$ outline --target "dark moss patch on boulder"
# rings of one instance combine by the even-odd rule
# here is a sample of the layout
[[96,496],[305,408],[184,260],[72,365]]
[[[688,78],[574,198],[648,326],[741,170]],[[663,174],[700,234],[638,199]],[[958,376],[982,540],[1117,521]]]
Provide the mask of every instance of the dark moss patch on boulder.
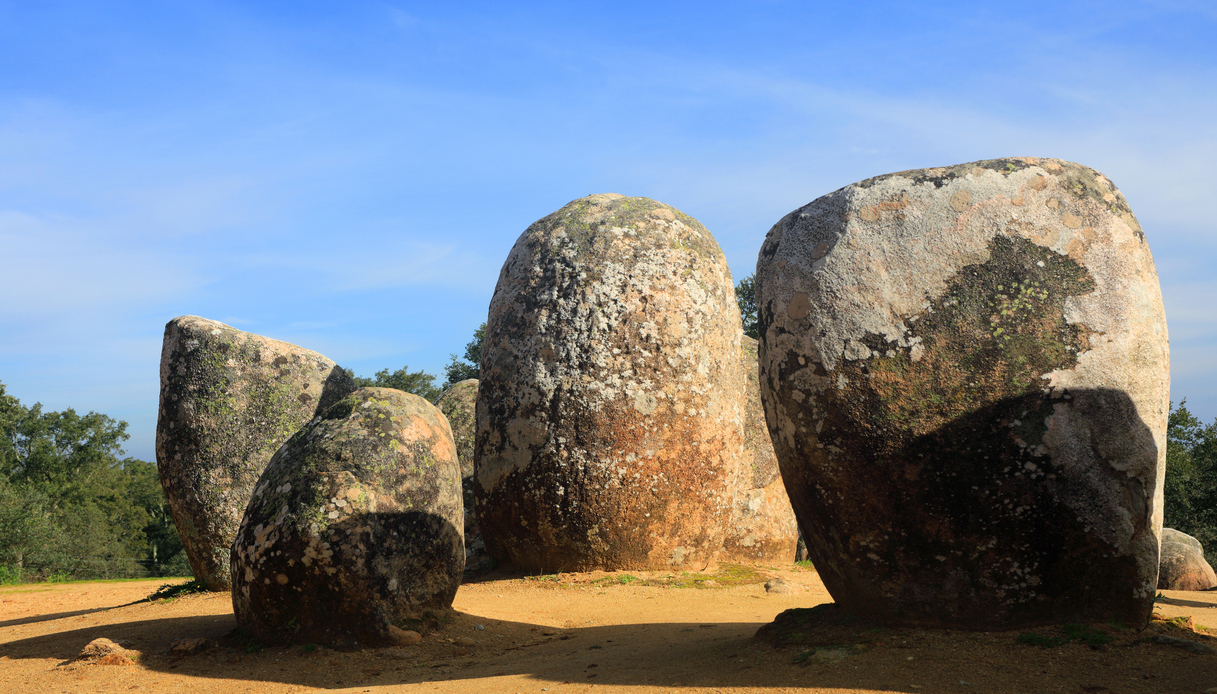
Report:
[[160,370],[161,386],[157,431],[157,460],[162,484],[194,574],[211,590],[229,589],[229,550],[254,484],[277,448],[305,423],[356,388],[346,372],[321,354],[286,343],[239,331],[227,325],[192,315],[171,320],[166,327]]
[[871,333],[859,340],[871,353],[869,359],[843,362],[839,371],[849,381],[832,416],[870,423],[869,437],[880,453],[904,447],[912,437],[928,434],[987,401],[1041,394],[1043,403],[1034,407],[1037,417],[1030,412],[1013,412],[1007,421],[1020,421],[1015,427],[1027,447],[1041,444],[1044,416],[1051,414],[1050,395],[1043,392],[1043,375],[1075,365],[1078,354],[1089,349],[1089,330],[1065,320],[1065,300],[1094,291],[1094,280],[1074,261],[1020,238],[996,237],[989,243],[989,261],[965,266],[927,310],[909,319],[910,329],[899,342]]
[[273,642],[388,645],[396,642],[394,628],[409,627],[429,610],[450,608],[464,568],[462,503],[459,488],[459,464],[448,423],[439,411],[420,397],[392,389],[365,388],[352,393],[298,432],[277,452],[258,482],[232,548],[233,606],[239,624],[263,640]]

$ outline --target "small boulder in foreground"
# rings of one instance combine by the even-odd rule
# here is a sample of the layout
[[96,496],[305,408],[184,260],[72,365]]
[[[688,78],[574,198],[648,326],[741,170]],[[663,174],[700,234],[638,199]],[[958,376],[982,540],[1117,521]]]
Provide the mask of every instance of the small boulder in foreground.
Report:
[[293,436],[274,456],[256,487],[232,549],[232,598],[237,623],[266,642],[391,645],[402,642],[401,630],[429,609],[448,609],[460,582],[464,565],[459,464],[447,421],[435,407],[418,396],[387,388],[363,388],[347,396]]

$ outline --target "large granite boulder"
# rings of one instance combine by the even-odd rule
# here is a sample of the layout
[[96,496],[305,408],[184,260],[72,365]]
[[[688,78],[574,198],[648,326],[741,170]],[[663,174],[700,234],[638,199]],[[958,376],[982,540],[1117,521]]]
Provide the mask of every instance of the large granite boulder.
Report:
[[182,316],[166,324],[160,368],[160,398],[156,443],[158,469],[168,503],[195,577],[214,591],[229,589],[229,551],[255,482],[278,447],[304,424],[357,387],[346,372],[323,355],[287,343],[240,331],[225,324],[195,316]]
[[760,251],[756,276],[762,394],[783,476],[813,561],[829,591],[847,611],[886,622],[1002,626],[1091,618],[1141,623],[1149,618],[1156,586],[1169,380],[1167,333],[1157,276],[1146,239],[1122,194],[1101,173],[1056,159],[1015,158],[898,173],[865,180],[821,197],[775,224]]
[[450,608],[463,573],[462,508],[459,484],[459,464],[449,425],[441,413],[424,399],[392,388],[362,388],[341,400],[294,435],[276,454],[257,483],[232,549],[232,600],[237,623],[265,641],[276,642],[388,645],[400,639],[402,627],[428,610]]
[[745,426],[745,448],[732,516],[728,524],[721,559],[731,561],[790,563],[796,560],[799,535],[797,522],[787,494],[765,420],[758,382],[757,340],[745,335],[741,339],[741,365],[746,374],[747,394]]
[[477,520],[476,505],[476,496],[474,492],[474,453],[476,434],[476,408],[478,379],[466,379],[450,386],[440,395],[435,404],[445,416],[451,428],[460,463],[462,492],[464,505],[464,544],[466,556],[465,571],[477,571],[491,568],[493,563],[486,550]]
[[1157,589],[1199,591],[1212,589],[1217,586],[1217,578],[1212,567],[1205,559],[1201,543],[1194,537],[1170,528],[1163,528],[1161,539],[1160,568],[1158,578]]
[[693,218],[651,199],[596,195],[575,201],[530,226],[516,242],[503,267],[490,307],[483,348],[477,408],[476,494],[483,537],[491,555],[531,571],[700,568],[711,562],[722,546],[743,446],[744,377],[739,358],[741,323],[725,258],[711,234]]

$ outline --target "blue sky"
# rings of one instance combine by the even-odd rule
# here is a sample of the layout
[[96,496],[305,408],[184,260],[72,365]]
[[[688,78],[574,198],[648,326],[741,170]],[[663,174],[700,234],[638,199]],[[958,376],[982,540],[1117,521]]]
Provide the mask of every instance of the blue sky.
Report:
[[1162,281],[1172,342],[1172,396],[1208,422],[1217,417],[1217,233],[1209,179],[1217,152],[1217,7],[1205,1],[850,3],[508,3],[0,2],[0,381],[25,404],[99,411],[130,422],[129,454],[153,461],[162,326],[175,315],[196,314],[319,351],[361,374],[408,365],[438,374],[484,319],[501,262],[526,225],[580,196],[605,192],[652,197],[696,217],[717,236],[737,280],[752,272],[763,235],[784,214],[828,192],[871,175],[1004,156],[1053,156],[1093,166],[1117,182],[1146,230]]

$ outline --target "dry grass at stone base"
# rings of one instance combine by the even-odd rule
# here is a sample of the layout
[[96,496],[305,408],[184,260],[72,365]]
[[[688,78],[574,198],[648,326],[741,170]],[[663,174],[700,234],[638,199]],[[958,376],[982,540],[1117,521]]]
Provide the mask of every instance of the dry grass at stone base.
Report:
[[[499,572],[471,579],[458,593],[453,613],[438,615],[418,646],[340,652],[320,645],[268,646],[237,631],[227,593],[186,594],[171,600],[141,601],[156,589],[158,582],[43,584],[0,588],[0,692],[160,691],[235,694],[242,692],[613,692],[1113,692],[1204,692],[1217,687],[1217,655],[1201,652],[1216,642],[1204,629],[1217,627],[1217,593],[1165,592],[1157,607],[1162,619],[1141,630],[1118,624],[1075,625],[1008,632],[980,632],[934,629],[884,629],[848,622],[832,607],[808,609],[831,601],[814,571],[796,567],[730,566],[703,573],[602,572],[528,577]],[[764,583],[782,578],[789,592],[767,593]]]

